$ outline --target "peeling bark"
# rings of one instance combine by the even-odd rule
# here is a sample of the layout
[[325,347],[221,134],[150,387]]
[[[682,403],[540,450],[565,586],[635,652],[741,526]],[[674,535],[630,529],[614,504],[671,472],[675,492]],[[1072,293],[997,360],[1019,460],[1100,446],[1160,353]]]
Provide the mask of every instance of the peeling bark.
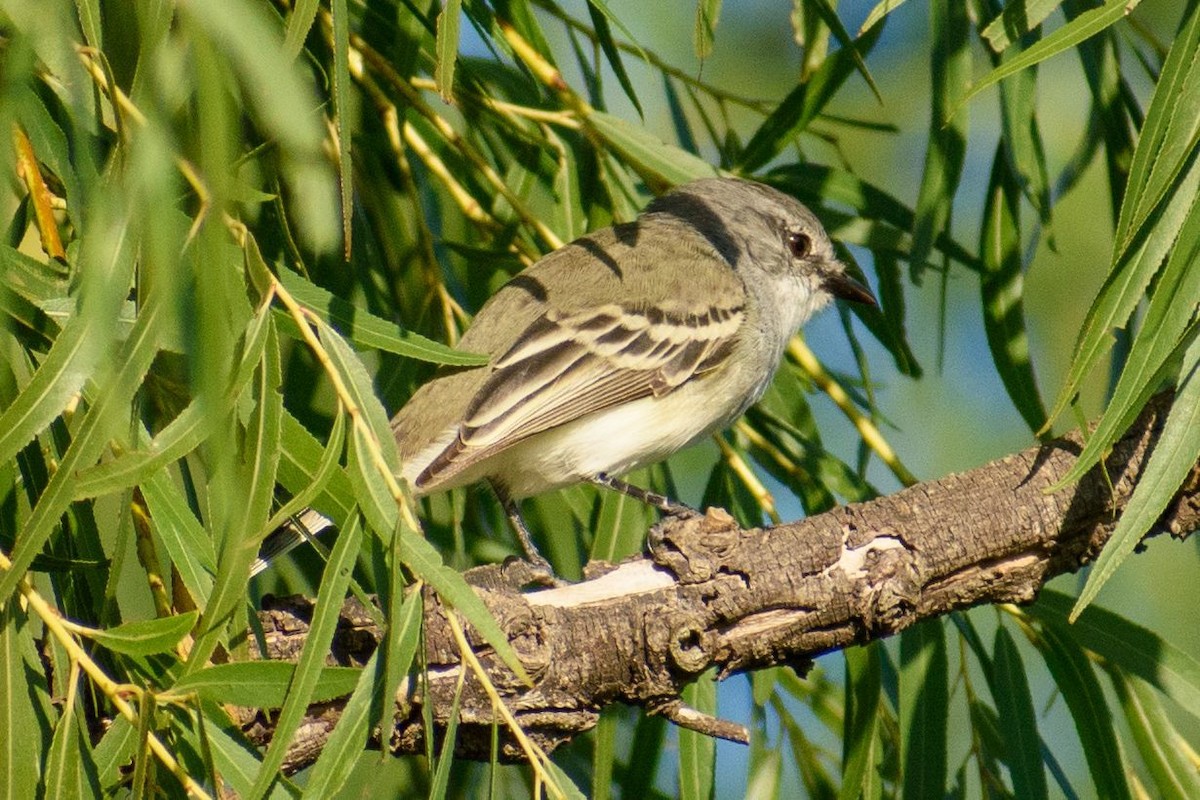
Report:
[[[1046,580],[1090,562],[1111,533],[1161,428],[1171,398],[1154,400],[1106,460],[1111,487],[1098,469],[1061,493],[1044,491],[1068,471],[1080,447],[1075,435],[1001,459],[971,471],[920,484],[892,495],[768,529],[742,530],[720,509],[690,520],[668,519],[651,531],[651,554],[614,566],[594,565],[588,581],[543,591],[519,592],[520,565],[484,566],[466,574],[496,616],[533,679],[534,687],[524,687],[475,635],[470,640],[506,703],[533,740],[548,751],[595,725],[600,708],[618,702],[641,706],[693,729],[737,740],[741,727],[707,717],[681,705],[679,690],[712,665],[720,675],[786,663],[803,670],[816,655],[891,635],[920,620],[984,603],[1032,601]],[[439,602],[431,595],[426,602],[426,657],[430,670],[423,686],[405,685],[397,699],[398,723],[385,739],[394,752],[423,752],[421,703],[430,703],[439,726],[445,723],[462,664]],[[275,600],[260,614],[271,658],[293,658],[303,643],[310,600]],[[457,749],[463,757],[489,757],[492,706],[473,675],[467,675]],[[362,665],[379,636],[357,602],[348,601],[329,663]],[[285,765],[290,772],[312,763],[338,717],[336,702],[312,708]],[[1200,526],[1200,468],[1196,469],[1156,528],[1182,538]],[[245,719],[247,733],[260,742],[270,738],[271,721],[260,712]],[[522,757],[511,738],[501,736],[504,757]]]

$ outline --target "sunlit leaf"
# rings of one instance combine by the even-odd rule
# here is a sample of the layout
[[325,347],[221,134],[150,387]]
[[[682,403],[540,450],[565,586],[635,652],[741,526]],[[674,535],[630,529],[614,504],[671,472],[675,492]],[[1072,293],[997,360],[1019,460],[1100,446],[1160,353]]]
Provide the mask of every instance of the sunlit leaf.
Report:
[[167,617],[142,621],[128,622],[115,627],[92,631],[87,636],[112,651],[132,655],[147,655],[166,652],[175,647],[191,630],[200,614],[194,611]]

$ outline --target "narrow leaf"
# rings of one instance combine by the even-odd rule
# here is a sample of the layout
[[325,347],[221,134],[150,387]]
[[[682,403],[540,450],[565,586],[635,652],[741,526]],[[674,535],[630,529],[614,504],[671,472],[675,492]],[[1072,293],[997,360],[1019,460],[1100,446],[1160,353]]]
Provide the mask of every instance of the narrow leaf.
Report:
[[617,78],[624,92],[640,116],[644,118],[644,113],[633,84],[626,70],[618,47],[613,38],[609,22],[614,19],[620,25],[603,0],[588,0],[588,10],[598,40],[605,57]]
[[694,51],[697,58],[703,60],[707,58],[712,53],[716,30],[723,0],[697,0],[697,7],[694,28],[693,41]]
[[1029,607],[1029,612],[1039,618],[1064,626],[1070,624],[1071,636],[1083,646],[1154,686],[1195,716],[1200,716],[1200,661],[1150,630],[1135,624],[1106,609],[1093,605],[1084,610],[1072,624],[1067,622],[1073,598],[1051,590],[1043,590],[1037,603]]
[[905,0],[880,0],[869,13],[859,29],[859,36],[861,36],[869,31],[879,23],[889,14],[905,2]]
[[1036,28],[1057,8],[1062,4],[1062,0],[1010,0],[1003,9],[982,31],[981,37],[988,42],[994,52],[999,53],[1004,51],[1012,44]]
[[344,706],[337,724],[327,741],[309,775],[304,794],[305,798],[326,798],[334,796],[340,790],[356,762],[356,756],[363,752],[367,743],[371,703],[374,692],[374,685],[379,676],[379,654],[377,650],[371,657],[361,672],[352,694]]
[[360,546],[362,531],[360,518],[355,514],[339,533],[322,577],[307,636],[288,689],[287,697],[276,721],[276,727],[256,780],[247,796],[256,800],[265,796],[283,762],[294,734],[315,694],[338,622],[342,604]]
[[[681,800],[709,800],[713,795],[715,775],[716,753],[715,740],[710,736],[684,729],[679,729],[678,755],[679,795]],[[682,691],[682,700],[687,706],[699,712],[715,716],[717,709],[717,686],[713,671],[702,675]]]
[[16,798],[30,796],[39,782],[44,742],[34,698],[36,693],[47,691],[43,682],[30,680],[31,675],[43,675],[38,662],[29,620],[14,601],[0,606],[0,729],[5,733],[0,738],[0,796]]
[[1029,427],[1036,432],[1042,428],[1046,419],[1030,357],[1023,302],[1023,285],[1024,269],[1019,218],[1020,189],[1005,158],[1003,142],[996,151],[985,205],[980,247],[984,268],[980,283],[983,306],[985,333],[994,363],[1011,400]]
[[1117,800],[1131,796],[1108,704],[1088,658],[1071,636],[1069,630],[1053,625],[1045,625],[1033,640],[1045,659],[1058,691],[1062,693],[1073,719],[1093,781],[1100,796]]
[[1163,429],[1132,495],[1123,512],[1115,530],[1089,573],[1087,581],[1071,613],[1072,621],[1094,600],[1101,588],[1133,550],[1162,513],[1194,466],[1200,453],[1200,337],[1196,337],[1186,355],[1183,368],[1185,372]]
[[[179,694],[195,692],[203,699],[240,706],[268,709],[282,707],[296,668],[292,663],[273,661],[252,661],[213,665],[182,678],[172,687],[172,691]],[[312,702],[323,702],[347,695],[353,691],[361,672],[359,668],[339,667],[324,667],[312,693]]]
[[1073,47],[1122,19],[1138,5],[1141,0],[1109,0],[1105,5],[1082,14],[1053,32],[1026,50],[1018,57],[1007,61],[994,69],[982,80],[974,84],[960,102],[963,106],[982,90],[1019,71],[1049,58]]
[[944,628],[942,620],[927,620],[903,631],[900,637],[899,711],[901,760],[903,779],[903,797],[908,798],[942,797],[945,792],[948,747],[946,710],[949,703],[949,671]]
[[353,212],[353,178],[351,126],[348,117],[350,112],[348,96],[351,91],[349,72],[349,14],[346,0],[330,0],[332,24],[333,98],[337,136],[338,170],[342,224],[343,258],[350,261],[352,250]]
[[878,754],[875,748],[879,716],[879,705],[882,693],[882,666],[878,642],[862,647],[855,647],[844,651],[846,662],[846,689],[843,743],[842,785],[838,800],[853,800],[866,793],[863,787],[874,782]]
[[933,47],[930,57],[932,92],[930,107],[930,129],[923,173],[916,204],[911,258],[911,274],[919,279],[939,231],[948,228],[953,200],[959,184],[964,163],[968,126],[966,110],[955,112],[963,97],[969,80],[971,67],[970,26],[967,5],[953,0],[934,0],[930,6]]
[[588,115],[588,123],[604,141],[628,160],[630,164],[652,187],[665,189],[697,178],[717,176],[717,172],[709,163],[690,153],[665,143],[642,127],[633,125],[618,117],[597,111]]
[[[458,366],[472,366],[487,363],[487,356],[460,351],[403,329],[341,299],[289,270],[280,270],[279,280],[299,303],[341,332],[357,345],[434,363]],[[294,321],[281,311],[276,320],[282,321],[281,331],[295,332]]]
[[286,56],[294,59],[300,53],[320,7],[320,0],[296,0],[288,19],[283,47]]
[[462,5],[462,0],[447,0],[437,20],[436,37],[436,56],[435,79],[439,95],[448,103],[453,103],[453,88],[454,76],[458,55]]
[[1156,693],[1143,681],[1127,676],[1117,669],[1110,669],[1109,673],[1137,749],[1157,791],[1155,796],[1170,800],[1189,800],[1200,796],[1200,775],[1194,762],[1187,758],[1184,740],[1171,721]]
[[118,368],[105,382],[105,391],[95,398],[61,460],[20,533],[10,557],[12,564],[8,571],[0,573],[0,604],[12,595],[18,582],[40,552],[72,500],[72,477],[77,470],[96,461],[108,441],[124,422],[134,394],[157,351],[157,332],[162,320],[161,305],[157,296],[152,294],[138,319],[136,328],[117,356]]
[[1046,798],[1048,792],[1040,749],[1040,743],[1033,703],[1021,658],[1011,635],[1002,625],[997,629],[991,688],[997,707],[1001,726],[1006,735],[1008,759],[1015,795],[1021,798]]
[[110,628],[88,632],[88,637],[112,651],[128,655],[141,656],[167,652],[174,648],[193,628],[200,612],[192,611],[182,614],[149,620],[129,622]]

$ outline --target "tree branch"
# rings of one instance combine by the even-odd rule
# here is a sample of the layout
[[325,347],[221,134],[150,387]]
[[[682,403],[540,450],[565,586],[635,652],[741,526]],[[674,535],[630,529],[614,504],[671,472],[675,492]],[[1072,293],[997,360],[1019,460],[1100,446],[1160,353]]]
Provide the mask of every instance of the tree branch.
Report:
[[[1109,536],[1159,435],[1171,397],[1155,399],[1106,460],[1110,484],[1099,469],[1060,493],[1045,493],[1072,466],[1080,440],[1073,435],[996,461],[969,472],[922,483],[895,494],[769,529],[741,530],[725,512],[715,509],[698,519],[668,519],[651,531],[652,556],[634,558],[571,586],[526,593],[514,589],[514,565],[480,567],[466,574],[503,626],[536,685],[524,687],[475,636],[471,641],[511,710],[533,739],[548,751],[595,725],[600,708],[616,702],[638,705],[694,729],[736,740],[745,735],[740,726],[707,717],[681,705],[680,688],[714,665],[721,675],[778,664],[792,664],[803,671],[815,655],[892,635],[915,622],[984,603],[1032,601],[1045,581],[1091,561]],[[430,703],[439,728],[446,722],[461,665],[439,601],[430,595],[426,604],[426,658],[429,668],[424,686],[405,685],[397,699],[399,720],[387,743],[395,752],[424,752],[421,703]],[[271,658],[290,658],[302,644],[310,601],[289,597],[260,612]],[[470,674],[461,703],[458,751],[463,756],[487,758],[491,748],[491,703]],[[380,636],[358,604],[348,601],[330,663],[363,664]],[[313,708],[286,765],[292,771],[312,762],[336,721],[341,707],[336,702]],[[1156,528],[1182,538],[1200,526],[1200,471],[1196,469]],[[252,739],[270,739],[270,718],[249,710],[243,722]],[[502,744],[505,757],[520,758],[510,739]]]

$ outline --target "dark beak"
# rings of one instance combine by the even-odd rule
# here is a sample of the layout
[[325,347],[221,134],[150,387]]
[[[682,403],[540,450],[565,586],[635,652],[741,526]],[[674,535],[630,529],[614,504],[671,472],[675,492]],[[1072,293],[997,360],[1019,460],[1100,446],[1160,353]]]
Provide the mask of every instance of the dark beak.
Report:
[[842,271],[831,271],[822,276],[823,288],[835,297],[848,301],[861,303],[872,306],[878,306],[876,298],[868,288]]

